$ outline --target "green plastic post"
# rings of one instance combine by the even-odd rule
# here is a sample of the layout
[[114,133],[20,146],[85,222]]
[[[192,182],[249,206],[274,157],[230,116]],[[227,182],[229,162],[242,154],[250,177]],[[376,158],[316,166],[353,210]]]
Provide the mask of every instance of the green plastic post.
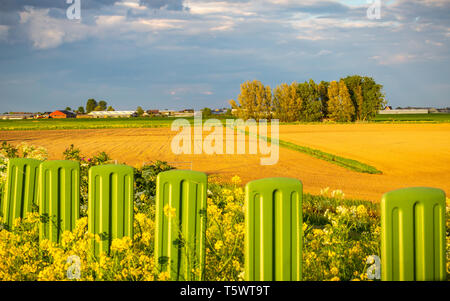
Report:
[[302,184],[299,180],[288,178],[269,178],[250,182],[246,185],[245,196],[245,229],[246,233],[245,242],[245,281],[300,281],[302,277]]
[[79,218],[80,196],[80,166],[78,162],[74,161],[47,161],[40,164],[39,173],[39,211],[41,219],[39,234],[41,240],[47,239],[53,242],[59,242],[61,234],[65,231],[72,231],[75,227],[75,223]]
[[100,235],[100,242],[94,241],[93,246],[95,256],[99,256],[102,253],[108,253],[112,240],[116,238],[122,238],[126,236],[133,238],[133,234],[134,202],[133,198],[134,194],[134,171],[132,167],[124,165],[101,165],[90,168],[89,172],[88,211],[88,232]]
[[3,223],[5,224],[11,229],[13,228],[14,220],[19,217],[21,218],[25,217],[27,212],[32,212],[33,208],[33,205],[37,205],[37,172],[41,161],[33,159],[21,158],[16,158],[8,160],[7,176],[4,193],[1,203],[1,212],[3,219]]
[[396,190],[384,194],[381,201],[381,244],[382,280],[389,281],[417,281],[446,280],[445,210],[445,192],[439,189],[418,187]]
[[[161,266],[161,271],[166,271],[170,273],[170,279],[176,281],[199,280],[203,280],[203,275],[205,260],[206,212],[207,206],[207,175],[203,173],[194,171],[174,170],[160,173],[157,178],[156,207],[156,213],[155,262]],[[193,274],[191,269],[199,269],[200,274]]]

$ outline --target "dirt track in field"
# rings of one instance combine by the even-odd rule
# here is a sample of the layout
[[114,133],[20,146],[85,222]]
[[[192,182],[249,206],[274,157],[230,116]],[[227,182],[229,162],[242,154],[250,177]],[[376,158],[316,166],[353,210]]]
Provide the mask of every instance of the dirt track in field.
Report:
[[[303,183],[305,192],[318,194],[321,188],[342,189],[347,197],[378,201],[384,192],[395,189],[413,186],[430,186],[444,189],[450,196],[450,124],[356,124],[334,125],[280,125],[280,139],[360,161],[371,165],[383,171],[383,175],[374,175],[358,173],[289,149],[280,148],[280,155],[278,163],[272,166],[260,166],[260,158],[267,155],[174,155],[171,148],[171,142],[176,133],[167,128],[145,129],[58,130],[44,131],[0,131],[0,141],[6,141],[16,145],[23,142],[48,148],[50,159],[62,159],[62,153],[71,143],[81,149],[84,154],[92,155],[103,150],[119,162],[135,166],[149,161],[160,160],[171,162],[191,162],[194,170],[203,171],[211,175],[220,175],[225,181],[236,175],[241,176],[244,183],[251,180],[268,177],[292,177],[300,179]],[[178,168],[191,169],[191,163],[174,165]]]

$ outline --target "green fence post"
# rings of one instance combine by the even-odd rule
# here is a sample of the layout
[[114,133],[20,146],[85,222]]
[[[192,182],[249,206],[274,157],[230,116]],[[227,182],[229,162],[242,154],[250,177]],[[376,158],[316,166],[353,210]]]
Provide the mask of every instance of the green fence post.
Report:
[[245,229],[246,233],[245,242],[245,281],[300,281],[302,277],[302,184],[299,180],[288,178],[269,178],[250,182],[246,185],[245,194]]
[[417,187],[397,190],[384,194],[381,201],[381,244],[382,280],[392,281],[446,280],[445,211],[445,193],[441,189]]
[[90,168],[89,172],[88,211],[88,232],[100,235],[100,242],[94,241],[93,246],[94,255],[98,256],[102,253],[109,253],[110,246],[113,239],[127,236],[133,239],[134,198],[134,171],[132,167],[124,165],[101,165]]
[[[206,212],[207,206],[207,175],[201,172],[180,170],[173,170],[160,173],[157,178],[156,207],[156,213],[155,262],[161,265],[161,270],[170,272],[170,280],[203,280],[203,275],[205,260]],[[200,275],[190,272],[196,268],[200,269]]]
[[3,223],[5,224],[11,229],[13,228],[14,220],[19,217],[21,218],[25,217],[27,212],[31,212],[33,209],[33,205],[37,205],[37,172],[41,161],[33,159],[23,158],[15,158],[8,161],[7,176],[4,193],[1,206],[1,212],[3,219]]
[[78,162],[74,161],[47,161],[40,164],[39,173],[39,211],[41,218],[39,233],[40,240],[47,239],[53,242],[59,242],[61,234],[65,231],[72,231],[75,227],[75,223],[79,218],[80,196],[80,166]]

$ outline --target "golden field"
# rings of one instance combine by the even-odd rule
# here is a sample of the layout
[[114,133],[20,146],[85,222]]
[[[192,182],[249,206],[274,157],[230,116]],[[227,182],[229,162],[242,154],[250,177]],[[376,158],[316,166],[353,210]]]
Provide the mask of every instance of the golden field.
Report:
[[[23,142],[33,145],[45,147],[48,151],[50,159],[62,159],[62,153],[71,143],[90,156],[103,150],[119,162],[135,166],[151,161],[160,160],[171,162],[192,162],[193,169],[228,179],[238,174],[244,182],[265,177],[292,177],[300,179],[303,183],[305,192],[318,194],[322,188],[339,189],[345,193],[346,197],[378,201],[384,192],[395,189],[416,186],[428,186],[441,188],[450,196],[450,124],[369,124],[332,124],[280,125],[280,139],[372,165],[384,173],[380,175],[375,175],[355,172],[308,155],[280,147],[279,162],[272,166],[260,166],[261,155],[174,155],[171,149],[171,141],[177,133],[168,128],[104,129],[25,131],[0,131],[0,140],[16,145]],[[178,168],[191,168],[191,164],[173,164]]]

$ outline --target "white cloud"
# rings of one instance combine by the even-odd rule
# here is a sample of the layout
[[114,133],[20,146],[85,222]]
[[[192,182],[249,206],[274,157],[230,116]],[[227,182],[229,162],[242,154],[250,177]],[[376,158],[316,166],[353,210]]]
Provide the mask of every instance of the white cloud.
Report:
[[206,2],[200,1],[186,1],[186,5],[189,9],[190,13],[196,15],[206,15],[219,14],[221,15],[228,14],[246,16],[255,16],[257,12],[251,11],[252,7],[252,3],[238,2],[237,3],[224,1],[213,2],[207,1]]
[[407,63],[418,59],[417,55],[405,53],[400,53],[398,54],[388,54],[380,56],[374,56],[370,57],[370,59],[375,60],[379,65],[383,65],[402,64]]
[[70,21],[66,19],[60,19],[49,17],[49,9],[38,9],[28,8],[24,11],[20,12],[20,24],[24,27],[29,39],[32,41],[34,49],[45,49],[57,47],[65,42],[72,42],[83,39],[91,34],[89,29],[88,31],[88,26],[78,22]]

